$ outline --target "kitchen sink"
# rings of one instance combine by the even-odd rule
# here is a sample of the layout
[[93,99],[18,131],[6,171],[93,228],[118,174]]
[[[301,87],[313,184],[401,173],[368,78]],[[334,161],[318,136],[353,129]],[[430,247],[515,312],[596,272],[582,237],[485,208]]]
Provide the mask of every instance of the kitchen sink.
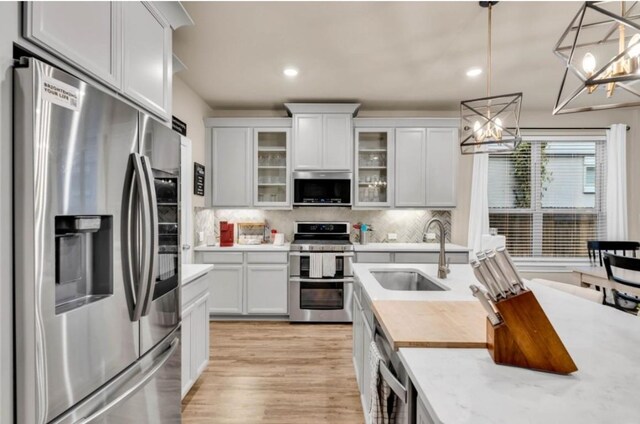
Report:
[[410,271],[394,270],[392,271],[371,271],[371,273],[381,286],[387,290],[406,291],[443,291],[448,289],[441,285],[432,281],[422,274],[415,271]]

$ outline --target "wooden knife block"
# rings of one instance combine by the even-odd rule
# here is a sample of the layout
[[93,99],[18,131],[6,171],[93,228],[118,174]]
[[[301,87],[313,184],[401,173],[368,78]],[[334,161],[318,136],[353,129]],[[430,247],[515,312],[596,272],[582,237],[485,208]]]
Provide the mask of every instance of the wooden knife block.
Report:
[[577,371],[577,367],[533,293],[528,290],[510,298],[496,302],[495,306],[503,320],[501,324],[494,326],[487,319],[487,345],[490,353],[495,363],[561,374],[568,374]]

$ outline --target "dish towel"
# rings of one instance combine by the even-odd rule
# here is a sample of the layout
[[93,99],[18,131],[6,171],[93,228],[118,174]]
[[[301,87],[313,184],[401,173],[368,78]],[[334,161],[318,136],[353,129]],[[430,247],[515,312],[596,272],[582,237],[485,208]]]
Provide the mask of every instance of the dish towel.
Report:
[[309,276],[311,278],[322,278],[323,274],[323,253],[310,253]]
[[370,356],[369,371],[371,374],[371,389],[370,404],[366,406],[370,424],[396,424],[396,419],[395,415],[397,398],[395,394],[381,376],[380,371],[380,362],[388,363],[388,360],[380,351],[375,341],[372,341],[370,345]]
[[322,262],[322,277],[334,277],[336,273],[336,255],[333,253],[323,253]]

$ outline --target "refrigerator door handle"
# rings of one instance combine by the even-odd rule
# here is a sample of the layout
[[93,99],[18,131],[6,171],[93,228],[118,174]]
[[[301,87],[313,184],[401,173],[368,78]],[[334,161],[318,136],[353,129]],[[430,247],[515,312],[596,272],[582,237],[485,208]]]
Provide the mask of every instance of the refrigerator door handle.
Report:
[[149,227],[149,244],[147,250],[150,255],[149,267],[145,278],[147,279],[147,292],[145,296],[144,306],[142,316],[147,316],[150,312],[153,299],[153,291],[155,286],[156,274],[156,262],[158,258],[158,250],[159,238],[158,233],[159,229],[158,224],[158,210],[153,171],[151,167],[149,158],[142,155],[142,164],[144,168],[144,172],[146,183],[147,197],[151,223]]
[[135,322],[135,317],[136,303],[140,297],[140,292],[136,293],[135,285],[137,278],[136,271],[133,264],[138,265],[134,256],[133,243],[133,235],[137,229],[136,218],[137,220],[136,210],[134,206],[138,196],[136,176],[133,164],[133,160],[131,158],[126,170],[125,181],[125,185],[123,197],[123,206],[121,222],[121,233],[124,275],[125,279],[125,292],[131,320]]
[[152,227],[153,226],[149,202],[149,195],[146,182],[145,171],[141,155],[132,152],[132,158],[134,166],[134,170],[135,178],[138,189],[137,191],[141,199],[140,203],[142,211],[142,217],[141,221],[143,236],[141,241],[142,245],[141,252],[136,252],[136,256],[141,254],[142,258],[138,280],[138,289],[136,293],[136,302],[133,317],[133,321],[138,321],[144,315],[145,305],[149,290],[149,270],[152,265],[152,261],[150,249],[150,243]]
[[80,424],[89,423],[103,415],[132,396],[139,390],[146,385],[165,364],[173,354],[179,345],[179,338],[176,337],[171,343],[169,347],[159,358],[156,363],[144,377],[143,377],[132,387],[118,396],[106,405],[90,415],[80,419],[73,424]]

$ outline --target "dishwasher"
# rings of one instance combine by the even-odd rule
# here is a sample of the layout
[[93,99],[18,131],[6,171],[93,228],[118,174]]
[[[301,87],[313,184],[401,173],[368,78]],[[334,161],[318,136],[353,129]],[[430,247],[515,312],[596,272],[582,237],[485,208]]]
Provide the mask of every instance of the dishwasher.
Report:
[[395,417],[396,417],[395,424],[415,424],[415,409],[416,395],[409,377],[399,357],[397,352],[393,350],[383,331],[375,318],[375,328],[373,338],[380,352],[390,360],[388,366],[384,361],[380,361],[379,370],[379,377],[386,382],[392,391],[397,397]]

